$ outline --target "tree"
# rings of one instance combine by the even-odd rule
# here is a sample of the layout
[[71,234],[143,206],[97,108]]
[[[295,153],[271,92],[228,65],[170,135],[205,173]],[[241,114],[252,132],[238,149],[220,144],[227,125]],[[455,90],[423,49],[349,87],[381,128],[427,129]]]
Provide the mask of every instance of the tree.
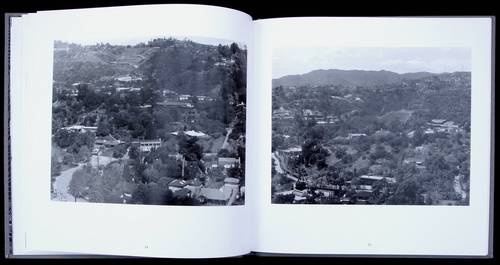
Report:
[[73,166],[75,161],[74,155],[70,153],[65,153],[67,154],[64,154],[62,163],[65,165],[68,165]]
[[302,181],[298,181],[297,183],[296,181],[295,188],[295,189],[299,190],[303,190],[307,188],[306,183]]
[[335,155],[338,159],[342,159],[347,153],[345,148],[341,147],[337,148],[335,151]]
[[424,132],[421,128],[417,128],[414,132],[413,137],[413,142],[414,146],[419,146],[425,143],[425,137],[426,139]]
[[224,148],[225,149],[220,149],[218,152],[218,156],[221,157],[235,157],[235,155],[236,154],[232,153],[226,149]]
[[[304,129],[306,125],[304,120],[302,116],[298,113],[297,112],[294,116],[294,120],[295,128],[297,132],[302,132]],[[299,133],[297,133],[297,143],[300,143],[301,141],[301,134]]]
[[75,141],[76,133],[63,129],[59,129],[54,135],[54,141],[58,146],[62,148],[66,148],[70,146]]
[[151,182],[157,182],[161,176],[159,171],[155,168],[151,166],[148,166],[144,171],[144,175],[148,183]]
[[106,191],[112,192],[110,191],[121,181],[123,174],[124,167],[124,163],[118,161],[114,161],[109,164],[104,168],[102,176],[103,183],[102,184]]
[[272,152],[283,147],[285,142],[285,138],[284,137],[280,135],[275,135],[277,134],[273,133],[272,138]]
[[104,100],[92,89],[90,89],[88,84],[79,84],[77,87],[78,91],[77,98],[79,101],[83,102],[83,105],[87,108],[93,108],[98,106]]
[[200,172],[200,167],[198,161],[185,161],[184,166],[184,179],[192,179],[197,178]]
[[243,173],[242,169],[238,166],[236,167],[234,167],[227,170],[227,173],[228,177],[242,179],[243,175]]
[[61,172],[61,165],[58,160],[57,156],[54,154],[52,154],[51,159],[51,176],[56,176],[60,174]]
[[162,190],[164,190],[164,191],[169,189],[169,188],[168,184],[174,179],[163,176],[158,179],[157,183]]
[[99,122],[97,127],[96,134],[98,136],[105,136],[109,135],[112,131],[112,128],[109,122],[107,121],[103,121],[103,120]]
[[428,170],[433,173],[439,173],[443,171],[445,171],[449,169],[449,165],[446,162],[443,156],[438,154],[432,154],[431,156],[426,159],[425,163]]
[[388,201],[392,204],[407,204],[409,205],[420,204],[424,203],[420,195],[421,193],[421,188],[415,178],[407,178],[397,186],[395,193]]
[[127,152],[127,148],[126,145],[122,144],[121,144],[114,147],[113,150],[112,156],[115,158],[122,158],[125,154]]
[[88,189],[93,179],[93,175],[96,174],[95,169],[94,171],[90,165],[86,165],[79,169],[77,170],[73,173],[72,178],[69,184],[69,192],[75,199],[75,203],[77,199],[78,198],[82,198],[85,196]]
[[183,155],[184,159],[188,161],[198,161],[202,158],[203,154],[202,152],[202,148],[197,142],[198,138],[196,137],[183,136],[180,140],[179,143],[179,153]]
[[146,199],[148,195],[148,190],[147,186],[143,183],[140,183],[137,187],[132,194],[132,202],[136,204],[142,204],[146,203]]
[[370,159],[372,160],[376,160],[382,158],[386,158],[391,155],[390,154],[390,153],[386,151],[385,147],[382,145],[379,144],[375,146],[375,148],[374,152],[370,154]]
[[157,183],[153,182],[151,182],[147,184],[147,190],[146,197],[144,203],[147,204],[159,205],[164,204],[164,192]]
[[89,131],[82,133],[77,133],[74,140],[74,145],[75,143],[77,147],[86,146],[90,149],[92,149],[94,144],[95,138],[95,134]]
[[132,159],[136,160],[139,159],[140,155],[140,151],[138,146],[136,145],[131,145],[129,149],[129,158]]
[[87,161],[88,161],[91,155],[91,152],[89,148],[85,145],[84,145],[80,147],[76,158],[78,162]]
[[388,129],[392,132],[400,132],[402,130],[403,124],[398,120],[400,119],[394,119],[388,123]]
[[275,195],[273,202],[279,204],[288,204],[293,203],[295,196],[294,194],[282,194],[284,195],[277,194],[279,195]]

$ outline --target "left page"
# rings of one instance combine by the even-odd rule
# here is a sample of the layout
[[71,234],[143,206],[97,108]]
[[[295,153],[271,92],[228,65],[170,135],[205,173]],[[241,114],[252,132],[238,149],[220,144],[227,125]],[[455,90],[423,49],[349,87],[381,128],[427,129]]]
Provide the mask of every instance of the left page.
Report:
[[234,256],[250,253],[249,207],[245,200],[245,181],[247,70],[247,58],[252,42],[252,21],[250,16],[239,11],[217,7],[190,5],[156,5],[39,12],[17,19],[13,32],[11,65],[12,171],[14,255],[57,252],[67,253],[189,258]]

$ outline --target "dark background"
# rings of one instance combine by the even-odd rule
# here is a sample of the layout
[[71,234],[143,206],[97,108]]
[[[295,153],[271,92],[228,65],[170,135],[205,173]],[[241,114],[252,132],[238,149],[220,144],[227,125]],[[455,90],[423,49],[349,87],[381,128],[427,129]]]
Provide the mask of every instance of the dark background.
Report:
[[[351,0],[336,1],[332,0],[320,1],[316,0],[298,1],[245,0],[179,1],[125,0],[47,0],[43,1],[15,0],[0,0],[1,13],[27,13],[45,10],[52,10],[132,5],[172,3],[185,3],[213,5],[237,9],[246,13],[256,19],[279,17],[312,16],[495,16],[498,10],[492,1],[435,1],[424,0],[414,1],[402,0],[394,2],[373,0],[369,1]],[[141,264],[154,262],[166,264],[189,263],[196,264],[210,262],[218,264],[246,263],[251,264],[272,264],[276,263],[291,264],[350,264],[427,264],[431,263],[440,264],[496,264],[496,258],[492,259],[424,258],[413,258],[409,259],[401,257],[385,258],[363,257],[318,257],[310,256],[302,257],[298,256],[280,257],[259,257],[251,255],[250,256],[222,259],[200,260],[184,260],[142,259],[134,258],[130,259],[114,258],[84,260],[80,259],[74,260],[46,260],[24,259],[6,260],[2,255],[0,263],[16,264],[20,263],[59,264],[107,262],[120,263]],[[2,19],[2,28],[5,28],[4,19]],[[494,228],[495,239],[498,232]],[[2,62],[5,56],[2,51]],[[494,255],[499,252],[494,251]]]
[[190,0],[165,1],[151,0],[50,0],[40,1],[18,0],[4,0],[0,5],[7,12],[33,12],[45,10],[102,7],[122,5],[158,4],[167,3],[187,3],[223,6],[240,10],[249,14],[255,19],[265,18],[295,16],[429,16],[452,15],[456,16],[467,15],[496,15],[496,9],[492,1],[451,1],[427,0],[411,1],[407,0],[391,1],[371,0],[373,1],[349,0],[338,1],[332,0],[321,1],[317,0],[297,1],[273,0]]

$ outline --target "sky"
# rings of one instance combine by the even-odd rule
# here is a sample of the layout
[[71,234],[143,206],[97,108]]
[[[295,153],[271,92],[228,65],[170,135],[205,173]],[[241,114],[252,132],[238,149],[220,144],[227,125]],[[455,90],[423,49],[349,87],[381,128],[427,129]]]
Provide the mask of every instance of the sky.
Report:
[[400,48],[392,47],[388,48],[380,47],[281,47],[273,50],[273,78],[278,78],[287,75],[307,73],[314,70],[323,69],[360,70],[385,70],[399,73],[422,72],[422,71],[436,73],[463,71],[470,71],[471,67],[470,49],[458,47],[449,48],[435,47],[406,47]]

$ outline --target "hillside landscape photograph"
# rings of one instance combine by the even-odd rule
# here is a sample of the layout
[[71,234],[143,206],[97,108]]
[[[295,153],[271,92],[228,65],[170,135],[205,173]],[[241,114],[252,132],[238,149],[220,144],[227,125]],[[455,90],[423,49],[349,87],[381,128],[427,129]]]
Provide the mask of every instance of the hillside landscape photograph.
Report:
[[273,204],[328,204],[469,206],[470,175],[471,85],[470,54],[469,48],[416,47],[293,47],[274,50],[273,58],[272,103],[272,117],[271,198]]
[[246,82],[247,52],[245,45],[234,41],[195,37],[175,37],[168,36],[118,43],[102,42],[91,44],[59,40],[54,42],[52,114],[51,197],[52,201],[129,204],[204,206],[243,205],[245,196]]

